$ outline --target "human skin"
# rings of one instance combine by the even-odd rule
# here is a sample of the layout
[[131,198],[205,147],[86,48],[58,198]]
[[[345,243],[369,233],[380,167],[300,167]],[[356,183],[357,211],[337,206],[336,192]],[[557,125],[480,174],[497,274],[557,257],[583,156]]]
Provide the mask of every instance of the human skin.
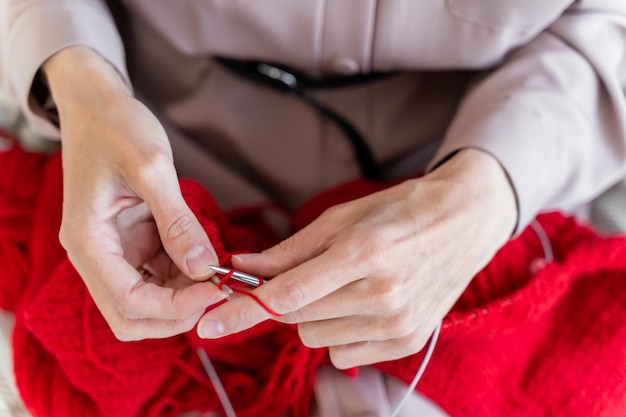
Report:
[[[297,323],[301,340],[309,347],[329,347],[331,360],[340,369],[406,357],[422,349],[434,329],[459,297],[474,275],[488,263],[498,249],[509,239],[516,223],[516,204],[514,194],[504,171],[495,159],[485,152],[474,149],[464,149],[425,177],[408,181],[394,187],[329,209],[307,227],[286,240],[260,254],[237,255],[233,257],[233,267],[252,273],[274,278],[254,292],[268,307],[283,315],[276,320],[286,323]],[[268,313],[250,298],[238,297],[207,313],[199,323],[199,334],[205,337],[219,337],[244,330],[269,317]]]
[[[477,273],[510,237],[517,220],[516,198],[504,170],[491,155],[478,149],[462,149],[425,177],[410,180],[381,192],[331,208],[302,231],[260,254],[236,255],[232,262],[236,268],[273,279],[254,292],[271,308],[283,315],[276,320],[297,324],[302,342],[310,347],[329,347],[332,361],[338,367],[343,368],[400,358],[422,349],[432,331]],[[157,119],[140,103],[134,99],[114,69],[96,53],[83,47],[70,47],[56,54],[43,66],[61,117],[64,173],[64,210],[60,239],[102,313],[118,338],[126,340],[171,336],[191,329],[197,322],[200,337],[215,338],[242,331],[271,317],[251,297],[239,296],[203,315],[205,308],[226,296],[207,280],[211,273],[206,266],[216,262],[211,243],[182,199],[167,137]],[[145,281],[137,269],[142,266],[152,273]]]
[[[223,299],[227,295],[205,280],[213,273],[206,266],[216,263],[216,255],[209,239],[182,197],[167,136],[159,122],[146,107],[134,98],[115,70],[95,52],[83,47],[71,47],[58,52],[45,63],[43,68],[59,112],[62,134],[62,146],[64,198],[60,240],[98,307],[117,337],[124,340],[166,337],[190,330],[208,306]],[[142,266],[152,273],[150,279],[144,280],[138,270]]]

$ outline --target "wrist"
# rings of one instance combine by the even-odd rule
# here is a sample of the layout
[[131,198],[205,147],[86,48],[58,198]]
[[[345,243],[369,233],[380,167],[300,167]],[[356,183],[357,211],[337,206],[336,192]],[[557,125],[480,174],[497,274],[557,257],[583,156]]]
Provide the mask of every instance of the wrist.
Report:
[[431,179],[446,181],[446,186],[455,195],[463,200],[458,202],[466,207],[473,207],[481,211],[487,211],[493,215],[492,219],[500,224],[502,230],[508,233],[507,238],[514,232],[518,221],[518,207],[515,191],[505,170],[494,156],[483,150],[471,148],[467,148],[459,151],[429,175]]
[[100,103],[104,100],[131,96],[131,91],[115,68],[97,53],[89,48],[81,46],[73,46],[61,50],[51,57],[43,64],[42,69],[46,76],[49,88],[61,116],[76,109],[82,109],[94,103]]

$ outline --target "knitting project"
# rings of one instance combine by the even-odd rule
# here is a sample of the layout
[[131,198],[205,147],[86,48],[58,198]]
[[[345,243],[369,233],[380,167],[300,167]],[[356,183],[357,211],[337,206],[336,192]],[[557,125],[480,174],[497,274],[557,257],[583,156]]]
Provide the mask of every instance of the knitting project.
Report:
[[[33,417],[104,416],[177,416],[188,410],[221,412],[221,406],[194,350],[203,348],[212,360],[239,417],[281,417],[285,412],[294,417],[308,417],[317,367],[329,363],[326,349],[308,349],[300,343],[295,327],[269,320],[245,332],[216,340],[199,340],[195,330],[171,338],[122,343],[114,337],[58,241],[62,200],[62,172],[60,155],[46,156],[28,153],[15,146],[0,155],[0,307],[15,312],[16,322],[13,339],[16,380],[23,400]],[[626,237],[604,238],[572,219],[554,212],[537,218],[550,240],[555,259],[533,275],[529,265],[544,254],[541,242],[532,230],[527,230],[500,250],[491,263],[478,274],[444,320],[440,338],[418,389],[454,417],[511,416],[625,417],[626,406]],[[222,213],[207,191],[195,182],[181,181],[182,193],[214,244],[222,265],[230,263],[230,254],[239,251],[258,251],[277,243],[257,210]],[[382,189],[385,185],[359,180],[317,195],[293,215],[294,231],[309,223],[327,207]],[[409,383],[422,362],[423,351],[404,359],[373,365],[384,372]]]

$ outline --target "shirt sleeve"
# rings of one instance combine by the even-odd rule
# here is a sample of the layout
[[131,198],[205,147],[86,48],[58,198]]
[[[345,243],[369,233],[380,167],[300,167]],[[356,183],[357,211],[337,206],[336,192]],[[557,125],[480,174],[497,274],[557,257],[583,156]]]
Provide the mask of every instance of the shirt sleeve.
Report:
[[517,231],[526,226],[538,212],[546,210],[573,208],[588,201],[623,177],[626,172],[626,108],[622,86],[626,78],[626,4],[621,0],[580,0],[569,8],[553,23],[529,43],[513,51],[501,66],[482,75],[464,99],[430,168],[434,167],[458,150],[469,147],[482,149],[497,158],[508,174],[517,197],[519,213]]
[[37,101],[32,93],[35,87],[45,88],[38,75],[39,69],[47,59],[63,48],[79,45],[91,48],[103,56],[109,63],[115,67],[130,87],[126,68],[123,45],[112,16],[104,1],[98,0],[5,0],[0,7],[4,8],[0,50],[2,51],[0,71],[3,90],[18,101],[23,112],[30,124],[38,133],[51,138],[59,138],[59,132],[42,107],[41,98]]

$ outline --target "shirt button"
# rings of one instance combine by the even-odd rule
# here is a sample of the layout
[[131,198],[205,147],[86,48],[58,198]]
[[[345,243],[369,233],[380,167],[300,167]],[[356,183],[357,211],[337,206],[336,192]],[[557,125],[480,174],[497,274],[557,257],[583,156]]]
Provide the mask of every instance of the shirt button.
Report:
[[332,72],[342,75],[353,75],[359,72],[360,67],[357,61],[353,59],[345,57],[335,57],[330,60],[329,65]]

